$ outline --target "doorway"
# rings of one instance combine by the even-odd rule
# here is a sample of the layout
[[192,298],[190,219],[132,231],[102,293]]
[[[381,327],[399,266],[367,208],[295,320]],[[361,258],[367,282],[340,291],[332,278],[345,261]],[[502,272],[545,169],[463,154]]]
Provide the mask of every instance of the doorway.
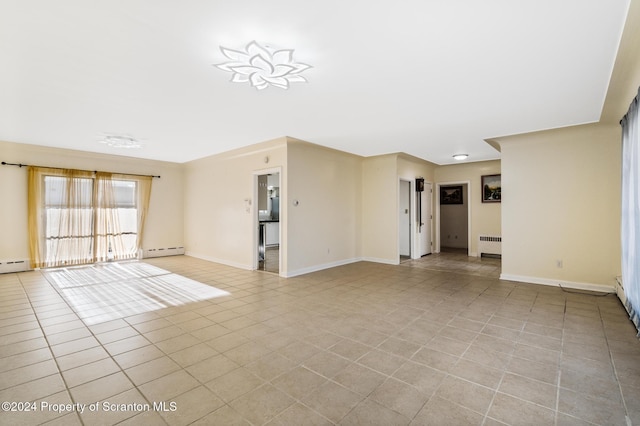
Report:
[[419,192],[416,191],[417,198],[416,203],[417,209],[416,216],[417,234],[418,246],[415,258],[419,258],[432,253],[432,198],[433,192],[431,183],[423,182],[423,191]]
[[411,197],[412,193],[411,188],[411,183],[412,182],[400,179],[399,196],[399,221],[398,219],[399,227],[398,231],[399,239],[399,258],[400,262],[406,261],[411,259],[411,241]]
[[470,216],[469,212],[470,206],[470,186],[468,182],[450,182],[438,184],[437,198],[438,206],[438,221],[437,225],[438,239],[438,252],[446,252],[459,253],[469,255],[470,246]]
[[281,262],[280,192],[280,169],[273,170],[262,171],[254,175],[254,198],[255,202],[254,227],[255,232],[254,269],[279,274]]

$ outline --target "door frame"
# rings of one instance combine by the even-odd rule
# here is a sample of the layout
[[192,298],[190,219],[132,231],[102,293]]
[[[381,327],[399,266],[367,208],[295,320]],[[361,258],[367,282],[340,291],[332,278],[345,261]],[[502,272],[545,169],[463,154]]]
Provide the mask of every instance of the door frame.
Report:
[[[421,255],[420,239],[421,232],[417,226],[414,229],[415,241],[414,247],[415,251],[412,257],[414,259],[418,259],[426,255],[434,253],[433,240],[433,208],[434,204],[433,195],[433,182],[424,181],[425,189],[420,197],[423,199],[430,197],[430,212],[422,212],[423,216],[428,213],[429,217],[424,219],[424,223],[423,227],[429,229],[429,236],[430,238],[428,242],[429,248],[429,254]],[[414,183],[413,193],[414,201],[414,212],[417,218],[417,214],[418,198]],[[429,191],[427,191],[427,186],[429,186]]]
[[442,182],[436,183],[436,192],[434,197],[436,206],[435,211],[436,224],[435,225],[435,242],[434,253],[440,253],[441,249],[440,220],[440,190],[441,186],[460,185],[467,184],[467,208],[468,244],[467,255],[471,256],[472,243],[471,245],[472,237],[471,219],[472,207],[472,190],[471,183],[468,179],[467,181],[458,181]]
[[[258,231],[259,225],[258,192],[258,176],[278,173],[280,192],[282,195],[282,166],[278,167],[256,170],[252,171],[253,187],[253,193],[251,205],[253,205],[252,214],[252,222],[253,234],[251,247],[252,253],[252,270],[257,270],[259,263],[258,249],[259,239]],[[282,218],[283,220],[282,201],[282,197],[280,197],[280,215],[279,238],[279,256],[278,275],[283,276],[282,266],[283,264],[283,242],[282,237],[283,233]]]
[[409,211],[409,258],[413,258],[414,250],[413,246],[415,239],[414,232],[415,234],[414,219],[412,213],[412,207],[415,203],[414,182],[411,180],[403,178],[399,178],[398,183],[398,195],[396,212],[397,216],[397,224],[396,226],[398,231],[397,240],[397,247],[396,254],[399,263],[400,261],[400,241],[401,237],[400,232],[400,194],[402,190],[402,182],[407,182],[409,185],[409,197],[408,195],[409,205],[408,209]]

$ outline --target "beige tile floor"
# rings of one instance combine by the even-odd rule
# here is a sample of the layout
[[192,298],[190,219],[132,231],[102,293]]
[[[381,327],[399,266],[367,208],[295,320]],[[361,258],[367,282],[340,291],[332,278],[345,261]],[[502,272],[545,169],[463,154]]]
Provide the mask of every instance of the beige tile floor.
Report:
[[392,266],[362,262],[285,280],[269,273],[244,271],[184,256],[155,259],[114,268],[0,274],[0,400],[9,402],[0,413],[0,424],[230,425],[235,424],[476,425],[640,425],[640,343],[617,297],[567,293],[556,288],[499,281],[499,260],[470,258],[441,254]]

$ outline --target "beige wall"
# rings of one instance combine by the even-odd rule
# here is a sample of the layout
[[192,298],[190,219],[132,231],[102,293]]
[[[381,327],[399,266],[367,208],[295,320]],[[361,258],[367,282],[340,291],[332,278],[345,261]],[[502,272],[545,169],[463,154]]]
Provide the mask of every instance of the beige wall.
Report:
[[[245,269],[253,269],[257,251],[256,236],[257,231],[256,220],[258,202],[257,195],[254,191],[254,181],[256,174],[262,174],[269,170],[281,169],[281,221],[286,221],[287,209],[286,138],[280,138],[275,140],[185,163],[184,206],[185,247],[189,255]],[[286,242],[286,229],[283,229],[282,241]],[[284,266],[286,269],[286,251],[283,255]]]
[[397,162],[396,155],[386,155],[384,156],[368,157],[363,160],[362,173],[362,255],[365,260],[394,264],[398,263],[398,227],[397,223],[398,181]]
[[[427,182],[433,182],[434,164],[406,155],[395,154],[377,157],[365,158],[290,138],[281,139],[251,146],[244,149],[187,163],[185,173],[185,244],[190,255],[248,269],[253,267],[254,236],[253,229],[253,213],[247,213],[244,200],[252,196],[253,175],[257,170],[282,167],[281,206],[282,237],[281,244],[281,276],[290,276],[364,259],[398,264],[397,216],[398,184],[400,178],[413,181],[417,176],[424,176]],[[263,163],[265,155],[271,159],[267,166]]]
[[[187,163],[185,171],[185,237],[187,253],[193,256],[247,269],[253,269],[255,265],[256,239],[255,228],[257,200],[254,190],[255,175],[277,170],[281,173],[280,199],[281,245],[281,276],[291,276],[359,260],[361,249],[360,225],[361,209],[361,157],[290,138],[284,137],[237,150]],[[251,200],[250,207],[245,200]]]
[[619,126],[592,124],[499,139],[502,150],[503,220],[503,251],[502,268],[503,278],[550,284],[567,283],[586,288],[591,284],[614,288],[615,278],[620,272],[620,179],[621,155]]
[[[619,121],[626,112],[640,85],[640,56],[637,48],[640,42],[640,2],[631,2],[626,22],[599,123],[496,139],[502,151],[502,179],[504,198],[502,204],[503,251],[502,268],[503,278],[554,285],[565,283],[578,287],[614,291],[615,277],[620,274],[621,264],[620,240],[621,132]],[[562,268],[558,267],[558,260],[562,260]]]
[[[501,174],[501,160],[494,161],[472,162],[468,163],[440,166],[435,169],[435,180],[437,184],[458,183],[469,182],[468,192],[470,221],[470,227],[469,231],[471,242],[468,253],[472,256],[477,256],[478,235],[502,235],[501,225],[502,203],[482,203],[481,192],[481,177],[484,175]],[[435,212],[438,219],[440,214],[438,210],[439,196],[434,185],[434,194],[437,200]],[[435,227],[440,223],[437,219]],[[437,229],[436,235],[440,234]]]
[[[4,142],[0,142],[0,156],[2,161],[34,165],[139,174],[160,175],[160,179],[153,180],[149,214],[147,220],[143,244],[143,249],[183,246],[183,175],[181,165],[165,162],[137,159],[123,156],[109,155]],[[10,166],[0,166],[0,191],[2,198],[0,205],[0,261],[29,259],[27,217],[27,169]]]
[[[424,160],[404,154],[395,153],[391,154],[364,158],[362,170],[362,256],[364,260],[393,264],[399,264],[398,216],[399,212],[399,185],[400,179],[411,181],[414,189],[415,177],[423,177],[426,183],[432,183],[435,165]],[[414,226],[412,252],[417,251],[417,240]],[[415,190],[412,196],[411,205],[416,206]]]
[[[359,260],[361,251],[361,226],[360,222],[362,206],[361,191],[362,157],[296,140],[290,139],[287,148],[288,184],[287,248],[287,262],[286,277]],[[297,206],[292,205],[294,200],[298,202]]]

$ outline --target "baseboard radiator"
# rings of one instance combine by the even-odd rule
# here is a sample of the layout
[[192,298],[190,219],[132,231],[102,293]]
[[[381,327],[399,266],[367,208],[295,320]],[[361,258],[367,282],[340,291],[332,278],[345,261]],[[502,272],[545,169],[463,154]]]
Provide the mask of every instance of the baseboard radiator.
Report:
[[141,258],[149,258],[170,256],[183,255],[185,251],[184,247],[171,247],[167,248],[163,248],[143,249],[141,251]]
[[480,235],[478,243],[478,256],[480,257],[484,256],[493,257],[501,257],[502,251],[501,244],[502,246],[502,240],[501,236]]
[[29,259],[21,259],[17,260],[0,260],[0,274],[8,273],[23,272],[31,270],[30,263]]

